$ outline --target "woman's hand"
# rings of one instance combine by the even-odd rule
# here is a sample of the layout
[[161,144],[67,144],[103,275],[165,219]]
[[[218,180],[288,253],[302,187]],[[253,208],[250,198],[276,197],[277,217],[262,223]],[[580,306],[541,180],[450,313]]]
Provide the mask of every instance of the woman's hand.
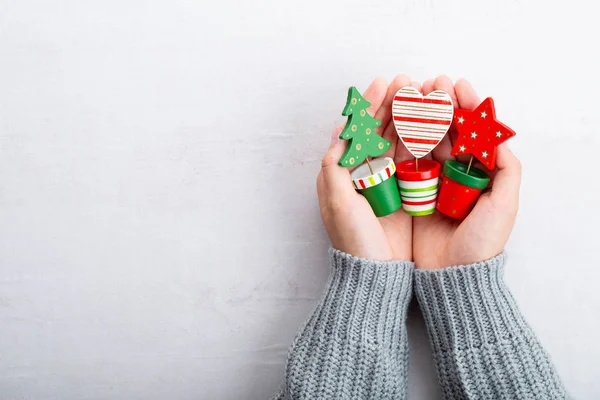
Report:
[[[388,216],[377,218],[366,199],[356,192],[352,184],[349,170],[337,164],[344,152],[347,142],[338,139],[341,127],[333,132],[331,146],[322,161],[322,168],[317,178],[317,186],[321,215],[332,244],[335,248],[355,256],[375,260],[412,260],[412,218],[400,210]],[[402,87],[410,85],[420,90],[420,85],[403,75],[398,75],[389,86],[383,79],[376,79],[363,94],[364,98],[371,103],[368,112],[382,123],[376,132],[392,143],[392,147],[381,157],[392,157],[396,163],[411,158],[403,144],[398,144],[398,136],[391,118],[391,106],[394,95]]]
[[[414,218],[414,225],[411,217],[400,210],[390,215],[377,219],[366,199],[355,191],[351,182],[350,172],[337,164],[344,151],[347,142],[338,139],[341,127],[333,132],[331,145],[322,162],[322,168],[317,179],[317,187],[322,218],[333,246],[338,249],[358,257],[379,260],[412,260],[413,256],[418,267],[431,269],[483,261],[493,257],[502,252],[514,225],[518,208],[521,167],[518,160],[506,146],[499,146],[497,157],[497,171],[492,172],[493,188],[480,196],[475,208],[464,221],[453,220],[437,212],[433,215]],[[392,147],[381,157],[392,157],[396,163],[412,158],[402,143],[398,144],[398,137],[391,119],[391,103],[398,89],[409,85],[421,90],[421,86],[403,75],[398,75],[389,86],[381,79],[376,79],[362,95],[372,104],[368,112],[383,123],[377,132],[392,143]],[[466,80],[459,80],[454,87],[449,78],[443,76],[423,83],[423,91],[425,95],[436,89],[444,90],[451,96],[455,105],[460,108],[474,109],[481,101]],[[454,158],[449,154],[457,134],[452,128],[448,134],[429,156],[441,163]],[[468,162],[468,156],[458,158],[463,162]],[[475,163],[476,167],[482,168],[481,164]]]
[[[490,174],[493,181],[491,189],[481,195],[474,208],[465,220],[459,221],[447,217],[437,212],[429,216],[414,218],[413,235],[413,252],[417,268],[433,269],[456,265],[462,265],[487,260],[502,252],[513,228],[518,210],[520,184],[521,180],[521,163],[504,144],[498,147],[497,170]],[[441,76],[436,79],[427,81],[423,85],[423,93],[426,95],[434,90],[440,89],[445,91],[451,96],[456,107],[470,110],[476,108],[481,101],[467,80],[458,80],[454,86],[448,77]],[[447,160],[455,158],[449,154],[458,133],[452,129],[433,151],[431,157],[442,164]],[[470,156],[460,156],[457,161],[468,163]],[[474,166],[487,171],[481,164],[474,162]]]

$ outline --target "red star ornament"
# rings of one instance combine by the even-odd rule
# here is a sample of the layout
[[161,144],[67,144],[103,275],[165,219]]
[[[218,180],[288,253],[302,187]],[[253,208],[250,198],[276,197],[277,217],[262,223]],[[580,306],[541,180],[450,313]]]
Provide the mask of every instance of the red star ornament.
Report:
[[451,151],[452,156],[471,154],[481,162],[487,169],[492,170],[495,168],[497,146],[516,135],[514,131],[496,119],[494,104],[492,97],[488,97],[474,110],[455,109],[454,114],[454,121],[458,134],[457,139]]

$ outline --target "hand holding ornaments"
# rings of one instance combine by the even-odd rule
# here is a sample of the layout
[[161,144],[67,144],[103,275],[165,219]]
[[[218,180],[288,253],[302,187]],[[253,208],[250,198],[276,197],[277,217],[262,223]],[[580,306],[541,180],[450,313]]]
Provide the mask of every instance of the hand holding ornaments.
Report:
[[[369,104],[354,87],[350,88],[347,103],[342,114],[350,117],[339,138],[351,141],[339,163],[342,167],[356,166],[366,160],[367,163],[354,170],[352,176],[355,188],[366,197],[378,217],[390,214],[402,206],[407,214],[415,216],[429,215],[435,212],[437,198],[437,210],[451,218],[464,219],[473,207],[482,190],[487,187],[490,178],[482,170],[472,167],[474,156],[489,170],[495,169],[496,146],[515,135],[514,131],[496,120],[493,100],[489,98],[473,111],[454,109],[451,97],[442,90],[436,90],[424,96],[415,88],[408,86],[400,89],[394,97],[392,105],[393,122],[400,139],[415,159],[399,163],[394,167],[393,160],[386,158],[369,161],[368,156],[380,156],[391,146],[390,142],[377,135],[374,130],[381,123],[365,112]],[[472,155],[468,166],[453,160],[447,160],[442,171],[444,175],[438,200],[438,184],[441,167],[437,161],[423,158],[441,142],[454,121],[459,136],[452,150],[452,156]],[[395,171],[400,194],[395,184],[391,178]]]
[[[521,173],[520,162],[506,146],[498,146],[496,156],[496,167],[493,172],[493,189],[478,198],[476,205],[465,220],[460,221],[437,212],[424,217],[413,217],[404,211],[397,211],[381,218],[376,217],[371,204],[352,183],[352,174],[360,164],[368,171],[366,160],[351,167],[338,166],[351,141],[339,139],[341,129],[337,129],[327,152],[322,159],[322,166],[317,179],[319,206],[325,227],[334,247],[357,257],[379,260],[414,260],[418,268],[440,268],[451,265],[461,265],[489,259],[502,252],[515,222],[518,208]],[[381,159],[392,157],[396,163],[407,160],[417,162],[397,135],[392,113],[393,100],[398,91],[407,86],[413,86],[427,97],[432,91],[441,90],[449,94],[454,107],[451,127],[442,141],[426,156],[418,159],[419,172],[425,171],[427,160],[432,159],[440,163],[439,189],[443,180],[442,167],[447,160],[462,162],[467,169],[470,155],[451,156],[451,151],[458,135],[454,114],[459,113],[458,109],[475,110],[482,102],[470,84],[462,79],[454,83],[448,78],[443,76],[423,82],[422,86],[405,75],[399,75],[388,84],[382,79],[375,79],[362,95],[371,105],[365,111],[381,122],[375,133],[392,144],[388,150],[376,157]],[[390,179],[396,183],[400,175],[397,170],[395,176],[390,171]],[[486,169],[475,159],[470,167]],[[360,116],[360,108],[352,110]],[[375,160],[368,159],[372,168]]]

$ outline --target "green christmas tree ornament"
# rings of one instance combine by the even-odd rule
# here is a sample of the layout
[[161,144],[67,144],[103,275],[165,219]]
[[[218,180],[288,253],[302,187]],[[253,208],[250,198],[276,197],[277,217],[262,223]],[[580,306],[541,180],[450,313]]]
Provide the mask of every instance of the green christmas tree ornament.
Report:
[[[396,171],[393,159],[388,157],[369,160],[369,157],[380,156],[393,146],[391,142],[384,139],[375,132],[375,128],[380,126],[381,122],[368,114],[366,110],[370,104],[358,91],[355,87],[349,87],[348,96],[342,115],[348,116],[348,120],[339,137],[344,140],[349,141],[344,154],[338,162],[341,167],[357,167],[351,172],[354,188],[366,198],[377,217],[382,217],[390,214],[401,208],[402,204],[398,187],[393,177]],[[366,159],[367,163],[362,164]]]
[[364,162],[367,157],[376,157],[382,155],[391,147],[392,143],[384,139],[375,132],[375,128],[380,126],[382,122],[369,115],[366,109],[371,105],[363,97],[355,87],[349,87],[348,93],[347,102],[341,115],[349,117],[346,124],[339,137],[341,139],[349,141],[348,145],[344,154],[339,161],[339,165],[343,167],[355,167]]

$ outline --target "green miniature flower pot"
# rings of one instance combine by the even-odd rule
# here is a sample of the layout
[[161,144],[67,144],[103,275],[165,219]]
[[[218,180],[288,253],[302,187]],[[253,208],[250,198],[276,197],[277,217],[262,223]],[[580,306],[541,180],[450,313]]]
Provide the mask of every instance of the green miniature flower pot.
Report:
[[370,161],[373,174],[369,168],[369,165],[365,163],[357,168],[351,173],[354,186],[358,192],[364,196],[371,206],[376,216],[380,217],[388,215],[396,211],[401,208],[402,204],[400,196],[396,182],[393,178],[396,170],[393,160],[388,157],[375,159]]

